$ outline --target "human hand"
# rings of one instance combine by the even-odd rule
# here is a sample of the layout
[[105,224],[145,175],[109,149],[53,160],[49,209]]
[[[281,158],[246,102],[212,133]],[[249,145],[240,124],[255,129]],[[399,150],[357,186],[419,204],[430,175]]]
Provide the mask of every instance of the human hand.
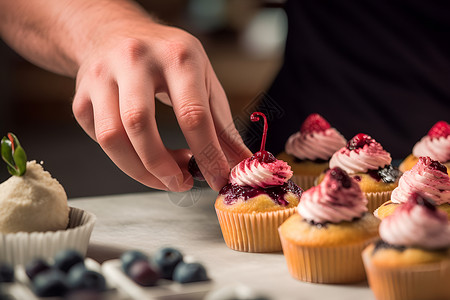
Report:
[[[218,190],[226,183],[230,167],[252,154],[245,146],[234,125],[226,96],[199,41],[185,31],[143,19],[112,26],[104,30],[82,58],[77,75],[76,92],[73,103],[73,111],[76,119],[89,136],[97,141],[113,162],[128,175],[147,186],[164,190],[181,191],[189,189],[194,182],[187,171],[188,160],[193,154],[207,182],[213,189]],[[156,93],[165,93],[170,97],[166,104],[172,105],[178,122],[186,139],[190,149],[170,150],[166,148],[160,137],[155,118],[155,97]]]

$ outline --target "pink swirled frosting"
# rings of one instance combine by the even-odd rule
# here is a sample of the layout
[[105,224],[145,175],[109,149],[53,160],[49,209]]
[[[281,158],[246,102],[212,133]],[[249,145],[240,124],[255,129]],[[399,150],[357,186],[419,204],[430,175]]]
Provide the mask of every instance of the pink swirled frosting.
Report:
[[330,168],[339,167],[350,174],[359,173],[364,173],[370,170],[376,170],[381,167],[381,168],[391,164],[392,159],[389,153],[383,149],[381,145],[368,135],[362,134],[358,134],[349,141],[346,146],[334,153],[330,161]]
[[405,203],[400,206],[393,214],[382,220],[379,229],[380,237],[387,243],[398,246],[417,247],[428,249],[440,249],[450,247],[450,225],[446,213],[438,209],[432,204],[418,195],[415,197],[411,198]]
[[299,159],[317,160],[315,159],[329,160],[333,153],[342,147],[345,146],[346,142],[345,138],[334,128],[329,128],[322,131],[307,133],[297,132],[290,136],[285,146],[285,152]]
[[327,222],[338,223],[344,221],[350,221],[361,216],[368,211],[367,206],[367,200],[361,191],[359,184],[340,168],[334,168],[327,171],[323,181],[317,186],[311,188],[302,194],[302,198],[298,206],[298,212],[304,219],[318,223],[323,223]]
[[446,171],[446,167],[437,161],[433,160],[429,157],[420,157],[418,162],[414,165],[412,169],[404,173],[402,177],[400,178],[398,187],[396,187],[392,193],[391,201],[395,203],[406,203],[411,197],[415,197],[416,193],[428,199],[432,199],[437,206],[446,203],[450,203],[450,178]]
[[415,157],[428,156],[435,160],[437,160],[443,163],[450,161],[450,135],[446,137],[442,136],[442,137],[433,138],[427,135],[423,137],[420,141],[417,142],[413,148],[412,153]]
[[290,166],[286,162],[277,159],[270,153],[266,151],[259,151],[253,156],[242,161],[231,170],[229,182],[233,184],[241,186],[261,187],[264,188],[272,186],[282,185],[288,181],[292,177],[293,173]]

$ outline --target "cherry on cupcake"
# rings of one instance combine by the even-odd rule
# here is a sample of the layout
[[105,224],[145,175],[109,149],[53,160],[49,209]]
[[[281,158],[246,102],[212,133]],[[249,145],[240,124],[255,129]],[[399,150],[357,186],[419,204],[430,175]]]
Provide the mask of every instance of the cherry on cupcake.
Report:
[[330,124],[320,115],[316,113],[313,113],[308,116],[303,123],[299,131],[303,134],[310,134],[316,132],[321,132],[326,130],[327,129],[331,128]]
[[265,145],[267,136],[268,126],[267,118],[266,117],[263,113],[259,112],[255,112],[251,114],[250,119],[252,122],[256,122],[260,120],[259,116],[260,116],[264,119],[263,135],[262,137],[260,151],[256,152],[250,159],[250,160],[254,160],[255,159],[262,163],[271,163],[276,161],[276,159],[274,155],[267,151],[265,151]]
[[435,138],[446,137],[450,135],[450,126],[447,122],[443,121],[439,121],[429,130],[428,135],[431,138]]

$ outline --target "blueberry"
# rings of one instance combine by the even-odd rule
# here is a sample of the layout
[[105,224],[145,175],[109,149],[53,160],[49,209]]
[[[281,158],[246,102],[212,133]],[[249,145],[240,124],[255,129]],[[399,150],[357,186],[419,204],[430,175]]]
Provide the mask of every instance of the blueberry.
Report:
[[123,271],[127,274],[131,265],[135,262],[139,260],[148,260],[148,256],[143,253],[139,251],[135,250],[131,250],[122,254],[120,258],[121,259],[122,267]]
[[128,276],[134,281],[139,284],[143,286],[151,286],[155,285],[157,281],[160,277],[158,271],[153,268],[148,260],[136,260],[130,267],[128,271]]
[[35,294],[40,297],[60,297],[65,295],[68,290],[68,286],[65,273],[60,270],[53,268],[42,272],[36,275],[32,282],[32,286]]
[[177,265],[178,264],[183,261],[183,257],[180,251],[176,249],[172,248],[163,248],[158,250],[153,257],[153,259],[160,271],[162,278],[172,280],[174,270]]
[[33,280],[36,275],[43,271],[50,269],[50,266],[45,260],[38,258],[32,260],[25,265],[25,271],[28,277],[32,280]]
[[11,282],[15,281],[14,280],[14,267],[7,263],[1,263],[0,266],[0,283]]
[[80,263],[71,268],[68,274],[67,279],[68,284],[71,290],[85,290],[104,291],[106,287],[106,283],[103,275],[95,271],[87,269],[84,264]]
[[84,263],[84,259],[83,257],[78,251],[74,250],[65,250],[56,254],[54,259],[54,263],[55,267],[67,274],[71,267],[79,263]]
[[201,181],[205,181],[205,179],[199,168],[194,156],[192,156],[189,161],[188,164],[188,170],[192,177],[196,180]]
[[202,264],[198,263],[186,263],[182,262],[177,265],[174,271],[173,278],[176,281],[180,283],[188,283],[201,281],[205,281],[209,280],[206,270]]

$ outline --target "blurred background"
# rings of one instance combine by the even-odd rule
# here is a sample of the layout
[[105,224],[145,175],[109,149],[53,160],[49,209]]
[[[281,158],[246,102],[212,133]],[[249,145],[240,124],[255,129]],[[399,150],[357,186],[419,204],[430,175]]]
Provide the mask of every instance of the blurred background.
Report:
[[[30,160],[43,161],[45,169],[58,179],[65,188],[69,198],[88,196],[150,191],[151,189],[133,180],[119,170],[109,159],[99,146],[86,135],[76,122],[71,111],[71,103],[75,87],[74,80],[51,73],[34,66],[17,55],[0,40],[0,85],[1,99],[0,122],[0,135],[4,136],[9,130],[17,135]],[[286,17],[282,8],[282,1],[238,0],[181,0],[147,1],[137,1],[150,12],[166,23],[186,30],[200,39],[209,57],[215,71],[227,94],[233,115],[242,120],[247,120],[249,112],[262,94],[270,85],[281,65],[287,28]],[[161,135],[167,147],[172,149],[186,147],[186,143],[179,129],[172,111],[170,107],[157,103],[157,119]],[[0,182],[9,178],[5,164],[0,165]]]

